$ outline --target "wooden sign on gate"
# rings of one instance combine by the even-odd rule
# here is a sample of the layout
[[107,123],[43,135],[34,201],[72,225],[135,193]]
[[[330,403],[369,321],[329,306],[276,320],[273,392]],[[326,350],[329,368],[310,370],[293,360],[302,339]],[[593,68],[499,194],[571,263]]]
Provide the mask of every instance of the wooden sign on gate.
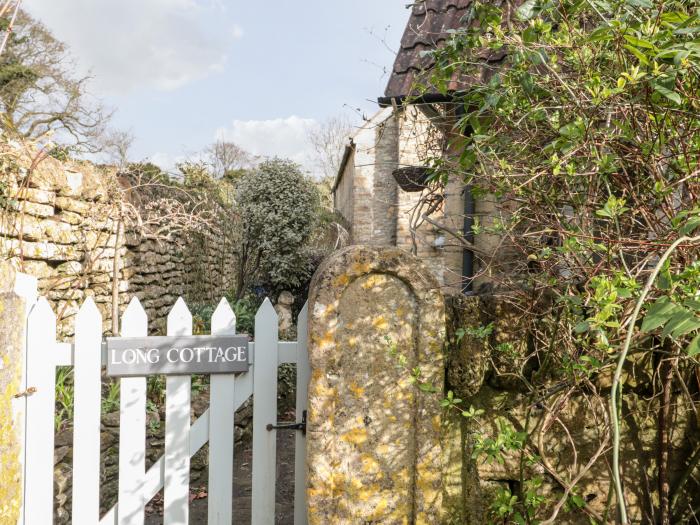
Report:
[[133,376],[144,376],[156,374],[173,375],[208,374],[227,374],[247,371],[249,367],[248,336],[244,335],[230,336],[164,336],[142,337],[107,337],[107,375],[120,377]]

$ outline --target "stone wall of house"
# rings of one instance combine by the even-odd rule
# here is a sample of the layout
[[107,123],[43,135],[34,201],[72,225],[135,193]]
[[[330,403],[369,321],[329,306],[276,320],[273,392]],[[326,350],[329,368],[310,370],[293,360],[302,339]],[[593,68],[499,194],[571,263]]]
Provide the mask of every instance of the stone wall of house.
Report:
[[395,191],[390,181],[380,181],[378,167],[383,166],[381,173],[390,175],[396,160],[396,125],[391,108],[386,108],[375,115],[353,136],[345,162],[334,186],[334,202],[336,210],[345,220],[351,236],[351,243],[374,244],[384,244],[392,239],[393,228],[392,219],[395,213]]
[[[353,138],[348,155],[334,187],[335,208],[345,220],[351,235],[350,242],[354,244],[397,246],[420,257],[430,267],[447,291],[460,291],[464,285],[463,268],[464,246],[456,237],[463,235],[465,214],[464,203],[466,187],[461,177],[451,175],[439,195],[443,200],[429,216],[433,223],[420,220],[420,214],[426,211],[425,205],[418,214],[417,207],[425,192],[408,192],[398,188],[392,173],[397,168],[426,165],[430,159],[441,158],[451,160],[459,158],[461,147],[459,137],[453,133],[454,118],[431,115],[431,106],[416,104],[398,108],[384,108],[363,126]],[[503,236],[484,231],[500,222],[508,222],[510,203],[491,195],[482,195],[476,199],[472,220],[479,222],[482,231],[474,237],[474,289],[498,279],[498,275],[508,272],[522,262],[521,254],[515,252]]]
[[[407,192],[399,188],[391,172],[400,167],[425,166],[429,158],[439,158],[442,154],[445,140],[442,132],[418,106],[412,105],[401,109],[384,108],[362,127],[353,138],[349,153],[336,182],[334,192],[335,208],[346,221],[351,235],[351,243],[384,246],[397,246],[420,257],[432,270],[444,286],[453,289],[461,289],[462,249],[460,244],[433,224],[424,222],[412,232],[412,223],[416,222],[415,210],[422,192]],[[463,189],[459,181],[452,179],[444,193],[444,201],[430,217],[438,223],[446,225],[455,232],[463,229]]]
[[336,213],[342,217],[342,221],[352,239],[354,229],[354,208],[356,199],[355,190],[355,164],[354,160],[355,154],[355,148],[353,144],[346,146],[346,162],[338,175],[332,191],[333,195],[333,206]]
[[33,165],[32,153],[19,147],[4,151],[3,170],[0,174],[0,258],[10,260],[20,270],[38,278],[40,291],[51,303],[58,317],[60,333],[64,336],[72,335],[73,317],[86,297],[93,297],[103,316],[106,330],[111,326],[112,299],[115,260],[119,266],[116,275],[120,311],[132,296],[137,296],[146,308],[154,331],[163,324],[168,311],[179,295],[191,302],[212,302],[233,284],[233,253],[230,241],[212,229],[187,232],[167,240],[149,239],[128,230],[117,235],[122,195],[115,171],[100,169],[87,162],[61,161],[48,157]]
[[[411,222],[417,220],[415,210],[423,193],[399,190],[397,224],[397,246],[416,255],[424,261],[447,289],[461,290],[462,270],[462,247],[455,239],[435,225],[424,221],[414,234],[411,233]],[[417,105],[410,105],[398,112],[400,134],[398,142],[399,158],[398,167],[425,166],[429,159],[442,157],[445,140],[443,131],[431,121]],[[435,223],[447,226],[454,231],[461,231],[463,227],[463,205],[462,186],[456,178],[452,178],[442,195],[444,199],[440,206],[430,216]]]

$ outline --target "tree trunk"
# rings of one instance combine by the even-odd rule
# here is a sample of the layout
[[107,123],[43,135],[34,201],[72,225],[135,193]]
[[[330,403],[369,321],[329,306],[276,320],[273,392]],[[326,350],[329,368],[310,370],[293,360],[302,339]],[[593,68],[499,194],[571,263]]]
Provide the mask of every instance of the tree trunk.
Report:
[[119,332],[119,294],[120,274],[121,258],[119,249],[123,226],[121,215],[117,224],[117,228],[115,244],[115,250],[113,260],[112,296],[111,330],[113,336],[117,336]]
[[[658,478],[659,500],[659,525],[671,525],[670,482],[668,468],[670,461],[670,425],[672,396],[673,390],[674,367],[678,357],[667,357],[662,360],[660,367],[660,377],[662,384],[662,395],[658,423]],[[665,345],[665,349],[672,350],[669,345]]]

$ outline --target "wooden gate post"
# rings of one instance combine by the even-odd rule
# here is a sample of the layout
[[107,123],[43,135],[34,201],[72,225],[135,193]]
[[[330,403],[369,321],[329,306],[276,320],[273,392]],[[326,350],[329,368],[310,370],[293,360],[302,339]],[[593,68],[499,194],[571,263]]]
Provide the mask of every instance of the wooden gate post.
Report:
[[[18,276],[11,265],[6,262],[0,264],[0,457],[2,461],[0,472],[0,523],[20,523],[22,516],[21,508],[23,501],[23,451],[24,419],[26,411],[26,395],[24,381],[24,376],[27,306],[31,304],[31,286],[23,290],[26,279],[20,274],[18,287]],[[32,295],[36,295],[36,282]]]

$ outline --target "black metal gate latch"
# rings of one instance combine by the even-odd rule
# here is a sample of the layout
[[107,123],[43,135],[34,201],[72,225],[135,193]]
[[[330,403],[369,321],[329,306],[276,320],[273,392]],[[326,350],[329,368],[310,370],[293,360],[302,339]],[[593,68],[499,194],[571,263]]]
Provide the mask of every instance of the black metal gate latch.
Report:
[[307,412],[305,409],[302,413],[302,421],[297,423],[278,423],[275,425],[269,423],[266,427],[268,431],[274,430],[300,430],[305,436],[306,432]]

